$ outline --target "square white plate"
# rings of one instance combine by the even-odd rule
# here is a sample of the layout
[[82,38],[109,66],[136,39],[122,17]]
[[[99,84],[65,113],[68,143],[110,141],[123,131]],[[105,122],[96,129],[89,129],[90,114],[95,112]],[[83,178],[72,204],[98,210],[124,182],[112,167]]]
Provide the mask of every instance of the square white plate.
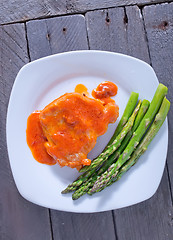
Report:
[[62,195],[61,191],[79,175],[77,170],[66,167],[61,169],[58,165],[51,166],[40,164],[34,159],[26,142],[26,132],[27,118],[33,111],[42,109],[50,102],[66,92],[73,92],[75,87],[79,83],[83,83],[88,89],[90,93],[97,85],[103,81],[108,80],[116,83],[118,87],[118,93],[115,99],[120,109],[120,116],[116,123],[109,126],[107,133],[99,138],[95,147],[89,155],[90,159],[96,157],[103,149],[112,135],[123,112],[131,92],[134,91],[139,93],[139,98],[151,100],[158,85],[158,80],[152,68],[144,62],[128,56],[120,54],[101,51],[75,51],[49,56],[32,62],[27,64],[21,69],[16,78],[11,94],[8,108],[7,119],[7,143],[10,162],[12,171],[18,190],[23,197],[32,202],[39,205],[54,209],[73,212],[97,212],[121,208],[135,204],[150,198],[156,191],[159,185],[164,169],[167,151],[168,139],[168,126],[166,120],[158,134],[150,145],[147,151],[140,159],[137,164],[124,175],[121,180],[117,182],[103,191],[92,196],[85,195],[76,201],[72,201],[71,194]]

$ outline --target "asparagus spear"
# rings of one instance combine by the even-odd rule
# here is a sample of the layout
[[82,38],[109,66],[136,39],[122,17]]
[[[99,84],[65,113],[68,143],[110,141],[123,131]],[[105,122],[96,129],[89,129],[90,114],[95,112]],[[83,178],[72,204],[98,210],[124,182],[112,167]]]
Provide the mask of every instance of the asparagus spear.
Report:
[[86,182],[89,177],[95,172],[95,168],[94,170],[87,172],[84,173],[77,178],[77,179],[67,186],[68,187],[61,192],[63,194],[71,192],[76,190],[82,183]]
[[107,146],[108,146],[113,143],[113,142],[116,137],[122,130],[126,123],[130,117],[136,105],[138,100],[139,94],[134,92],[131,92],[131,94],[126,106],[126,107],[122,116],[114,133]]
[[149,145],[156,135],[161,127],[169,111],[170,107],[170,103],[165,97],[160,108],[160,109],[155,118],[154,121],[148,131],[139,145],[136,150],[132,155],[132,156],[128,162],[119,172],[117,176],[118,180],[119,180],[124,173],[132,166],[135,164],[142,154],[144,154],[147,149]]
[[142,102],[141,106],[135,120],[134,124],[132,128],[128,133],[124,139],[121,145],[118,149],[118,150],[113,153],[108,159],[109,160],[105,161],[101,168],[97,171],[85,182],[78,188],[72,196],[72,199],[75,200],[77,199],[89,191],[89,190],[94,184],[97,179],[98,175],[99,176],[106,171],[111,164],[116,160],[124,149],[132,135],[135,130],[136,130],[145,114],[149,106],[149,101],[144,99]]
[[100,175],[107,170],[110,165],[118,158],[127,145],[127,144],[132,136],[134,131],[136,130],[144,116],[149,107],[150,103],[149,101],[144,99],[142,102],[141,106],[135,120],[134,124],[132,128],[127,134],[122,143],[116,152],[115,152],[111,155],[107,161],[105,161],[103,165],[98,172],[98,175]]
[[[120,133],[127,122],[133,111],[137,103],[139,94],[134,92],[132,92],[128,101],[122,117],[120,120],[118,125],[112,137],[108,143],[105,149],[107,149],[113,142],[118,135]],[[80,169],[79,172],[84,172],[89,170],[90,169],[97,159],[97,158],[93,160],[90,166],[86,166]]]
[[110,181],[105,185],[100,189],[102,190],[108,186],[112,185],[114,182],[119,180],[122,176],[125,173],[136,163],[142,154],[144,154],[148,147],[151,142],[158,132],[162,125],[169,111],[170,106],[170,102],[165,97],[163,101],[159,111],[156,116],[151,126],[141,142],[137,148],[132,155],[130,159],[127,163],[125,163],[123,167],[122,166],[118,172],[113,175],[111,181]]
[[97,160],[90,170],[79,176],[77,180],[72,183],[73,184],[68,185],[66,189],[62,191],[63,194],[66,193],[76,190],[80,185],[88,179],[103,162],[107,160],[107,159],[120,145],[124,138],[128,132],[132,127],[136,116],[139,110],[141,104],[141,100],[139,100],[139,102],[137,106],[126,124],[123,128],[121,132],[119,134],[115,139],[113,143],[111,144],[109,148],[105,149],[105,151],[98,156]]
[[124,151],[120,156],[117,162],[112,164],[106,172],[104,173],[99,177],[90,191],[90,193],[98,192],[105,185],[112,179],[112,175],[114,176],[117,172],[117,171],[130,157],[130,156],[135,149],[139,143],[139,142],[155,116],[159,109],[165,95],[166,95],[168,90],[167,87],[162,84],[159,84],[159,85],[152,100],[149,108],[136,131],[134,132],[132,137],[130,141],[126,147]]

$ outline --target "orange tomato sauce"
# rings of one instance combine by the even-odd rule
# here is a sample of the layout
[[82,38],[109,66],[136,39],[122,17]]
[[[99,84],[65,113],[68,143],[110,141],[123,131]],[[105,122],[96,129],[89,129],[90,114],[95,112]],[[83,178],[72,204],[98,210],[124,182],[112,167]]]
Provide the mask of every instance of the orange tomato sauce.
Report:
[[118,88],[114,83],[108,81],[104,81],[106,82],[103,82],[97,86],[97,88],[92,91],[92,96],[97,99],[103,99],[101,100],[108,98],[112,97],[110,96],[115,96],[117,94]]
[[38,162],[53,165],[57,163],[62,167],[66,166],[79,169],[84,165],[90,165],[91,160],[87,158],[87,154],[94,148],[98,136],[103,135],[107,130],[108,124],[115,122],[119,115],[119,109],[114,100],[109,97],[116,95],[118,89],[116,85],[108,81],[102,83],[92,92],[93,98],[88,97],[88,92],[86,87],[81,84],[76,86],[74,93],[67,93],[47,105],[43,110],[34,112],[28,117],[26,134],[27,136],[27,142],[32,152],[33,156]]
[[76,93],[80,93],[84,95],[89,96],[88,90],[85,85],[81,84],[77,84],[79,85],[76,85],[75,90]]
[[52,165],[56,164],[56,162],[47,152],[45,146],[45,142],[46,144],[47,140],[44,135],[43,132],[40,122],[39,115],[40,115],[40,111],[36,111],[36,112],[31,113],[27,121],[27,130],[26,134],[27,138],[27,142],[32,152],[33,156],[38,162],[43,163],[50,165]]

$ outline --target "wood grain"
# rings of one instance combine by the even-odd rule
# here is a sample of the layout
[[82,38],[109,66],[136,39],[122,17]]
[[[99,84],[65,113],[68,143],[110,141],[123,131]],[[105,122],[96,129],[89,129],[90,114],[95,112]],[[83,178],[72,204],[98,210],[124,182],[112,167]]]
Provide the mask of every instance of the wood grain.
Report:
[[[64,240],[68,239],[81,240],[86,240],[90,239],[97,240],[107,240],[109,239],[114,240],[116,239],[114,230],[114,226],[113,224],[111,211],[106,212],[102,213],[88,214],[84,214],[68,213],[56,211],[51,211],[51,212],[54,234],[55,239],[60,239]],[[56,227],[59,226],[58,228]]]
[[[141,5],[154,3],[165,2],[165,0],[101,0],[103,1],[97,0],[65,0],[67,1],[61,0],[36,0],[38,1],[32,0],[25,1],[21,0],[15,0],[11,1],[1,0],[0,9],[0,22],[1,24],[13,22],[24,21],[31,19],[48,17],[49,16],[56,16],[64,14],[73,13],[80,13],[96,9],[100,9],[119,6],[132,5],[137,4]],[[172,1],[168,0],[166,1]]]
[[149,57],[147,45],[145,35],[144,28],[139,9],[136,5],[132,7],[122,8],[123,7],[111,9],[95,11],[86,13],[87,27],[88,32],[89,42],[90,49],[99,49],[127,54],[136,57],[149,63]]
[[27,23],[27,29],[29,45],[30,55],[32,60],[52,54],[68,51],[75,50],[83,50],[88,49],[88,45],[87,41],[85,20],[82,15],[75,15],[71,16],[68,16],[49,19],[31,21]]
[[[168,88],[168,98],[172,104],[173,102],[173,94],[172,96],[173,88],[173,77],[172,79],[173,73],[173,3],[169,4],[164,4],[152,6],[145,7],[143,11],[144,15],[145,22],[150,52],[152,65],[155,70],[158,77],[159,81],[165,84]],[[169,139],[168,154],[167,161],[169,169],[168,168],[170,179],[172,192],[173,190],[173,163],[172,159],[173,153],[173,125],[172,121],[173,115],[173,107],[171,106],[168,117],[169,125]]]
[[[90,49],[99,49],[119,52],[128,54],[150,62],[149,54],[147,45],[148,45],[141,14],[136,6],[131,7],[109,9],[106,11],[101,10],[87,13],[86,15]],[[173,238],[173,233],[171,220],[172,218],[172,206],[167,171],[165,171],[161,184],[156,194],[149,200],[134,206],[114,211],[115,223],[117,232],[118,240],[128,240],[126,239],[141,240],[151,239],[158,240],[167,240]],[[149,16],[145,16],[148,20],[153,17],[153,12],[151,11]],[[152,54],[157,56],[159,49],[156,48]],[[153,35],[153,44],[156,38]],[[166,59],[166,53],[162,52],[165,56]],[[159,16],[157,12],[156,19]],[[159,37],[157,42],[160,42]],[[165,85],[168,80],[165,80]],[[169,56],[167,61],[170,60]],[[161,72],[164,72],[163,68]]]
[[51,239],[50,223],[49,220],[48,210],[37,206],[25,200],[18,192],[13,179],[8,158],[6,142],[6,116],[8,101],[11,90],[16,74],[23,65],[28,62],[27,48],[24,25],[22,24],[14,24],[16,25],[2,26],[0,28],[0,71],[1,75],[0,80],[0,134],[0,197],[0,239],[3,240],[23,239],[27,240],[46,239]]
[[[27,23],[27,34],[29,45],[29,49],[31,60],[33,60],[53,53],[57,53],[71,50],[75,50],[88,49],[87,36],[85,21],[84,17],[81,15],[73,15],[75,16],[61,17],[46,20],[32,21]],[[78,240],[82,239],[86,240],[89,239],[102,240],[111,239],[116,239],[114,229],[113,222],[112,213],[110,212],[95,214],[79,214],[69,213],[51,210],[51,219],[54,239],[73,239]]]

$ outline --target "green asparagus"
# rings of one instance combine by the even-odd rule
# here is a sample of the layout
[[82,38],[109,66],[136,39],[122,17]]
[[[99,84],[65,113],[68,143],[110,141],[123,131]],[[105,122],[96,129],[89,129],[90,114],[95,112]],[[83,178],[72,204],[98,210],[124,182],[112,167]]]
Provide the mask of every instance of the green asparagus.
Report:
[[148,147],[151,142],[158,132],[162,125],[169,111],[170,106],[170,102],[165,97],[163,101],[159,111],[156,116],[151,126],[141,142],[136,149],[129,160],[121,167],[119,171],[117,171],[113,176],[112,174],[112,179],[99,190],[102,190],[108,186],[112,185],[114,182],[119,180],[122,176],[125,173],[136,163],[142,154],[144,154]]
[[90,191],[90,193],[94,193],[100,191],[104,185],[105,185],[112,179],[112,175],[116,175],[115,174],[120,167],[129,159],[132,153],[136,148],[139,143],[139,142],[149,126],[159,109],[164,97],[167,93],[168,90],[167,87],[162,84],[159,84],[159,85],[152,100],[149,108],[136,131],[134,132],[132,137],[125,149],[124,151],[120,156],[116,163],[113,163],[106,172],[99,176],[97,180]]
[[136,105],[138,100],[139,94],[134,92],[131,92],[131,94],[126,106],[126,107],[122,116],[115,131],[113,135],[108,143],[108,146],[113,143],[114,140],[122,130],[126,123],[130,117]]
[[103,165],[98,172],[98,175],[100,175],[105,171],[107,170],[110,165],[114,162],[114,160],[118,158],[127,145],[129,141],[132,136],[133,132],[136,130],[144,116],[149,107],[150,103],[149,101],[144,99],[142,102],[141,106],[137,115],[133,126],[131,130],[128,132],[121,145],[116,152],[113,153],[109,158]]

